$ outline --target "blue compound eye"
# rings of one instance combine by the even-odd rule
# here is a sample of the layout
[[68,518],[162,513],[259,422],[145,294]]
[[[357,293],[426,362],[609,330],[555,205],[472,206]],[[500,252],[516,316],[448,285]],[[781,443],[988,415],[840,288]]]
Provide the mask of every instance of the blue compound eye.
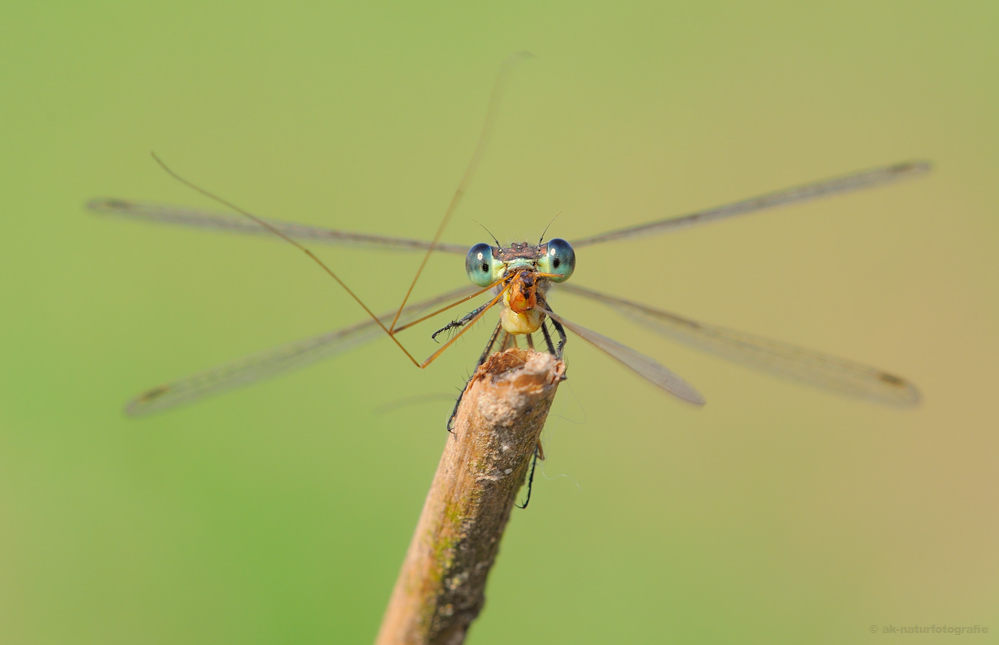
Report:
[[573,273],[575,265],[575,253],[568,241],[558,238],[554,238],[547,243],[547,253],[539,262],[539,268],[542,272],[556,275],[551,280],[558,283],[566,281]]
[[493,250],[491,246],[485,243],[479,243],[471,247],[466,257],[466,272],[471,282],[476,285],[482,287],[487,287],[494,282],[493,275]]

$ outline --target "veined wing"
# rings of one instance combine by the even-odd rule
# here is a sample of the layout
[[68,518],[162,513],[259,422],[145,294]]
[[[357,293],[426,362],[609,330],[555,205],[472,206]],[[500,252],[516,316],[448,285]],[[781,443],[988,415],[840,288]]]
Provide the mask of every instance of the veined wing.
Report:
[[651,358],[594,331],[571,322],[560,316],[542,308],[545,313],[557,322],[660,388],[684,401],[698,405],[704,405],[706,401],[700,393],[679,376]]
[[592,236],[570,242],[575,248],[605,242],[639,237],[673,231],[690,226],[719,220],[785,205],[887,184],[904,178],[916,176],[928,172],[932,166],[927,161],[909,161],[797,186],[717,207]]
[[915,386],[902,378],[868,366],[778,341],[699,322],[670,313],[573,285],[561,284],[558,289],[596,300],[657,333],[696,348],[759,370],[842,394],[897,407],[912,407],[920,401],[920,394]]
[[[139,416],[195,401],[202,398],[271,377],[291,369],[299,368],[329,357],[386,334],[373,320],[369,319],[348,327],[290,343],[242,358],[179,380],[150,389],[128,402],[124,411],[131,416]],[[408,322],[438,305],[469,296],[480,290],[473,285],[469,285],[407,307],[399,320]],[[390,322],[396,313],[395,309],[378,317],[384,324]]]
[[[113,198],[98,198],[87,203],[87,208],[96,212],[136,220],[211,230],[277,237],[270,231],[245,216],[170,205],[131,201]],[[324,244],[367,247],[389,250],[408,251],[425,251],[431,246],[430,242],[412,239],[343,231],[303,224],[260,218],[290,238]],[[465,255],[468,250],[467,246],[439,242],[435,247],[436,251]]]

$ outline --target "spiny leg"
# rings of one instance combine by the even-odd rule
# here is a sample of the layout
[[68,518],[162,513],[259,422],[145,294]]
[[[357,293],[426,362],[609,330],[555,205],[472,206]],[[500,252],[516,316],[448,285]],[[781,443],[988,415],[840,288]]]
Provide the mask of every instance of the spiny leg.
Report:
[[518,508],[522,509],[526,509],[530,501],[533,487],[533,483],[537,461],[544,458],[539,439],[534,452],[530,471],[527,486],[528,487],[526,499],[522,505],[517,505]]
[[[476,364],[475,371],[482,365],[491,353],[500,333],[503,330],[501,321],[494,330],[484,350],[480,356]],[[459,407],[469,383],[474,376],[474,369],[473,373],[466,382],[454,405],[453,409],[446,424],[446,428],[448,432],[453,434],[453,422],[457,414]]]
[[[523,505],[517,505],[521,509],[526,509],[530,501],[533,489],[533,482],[538,459],[544,461],[544,451],[539,437],[533,454],[532,463],[528,479],[528,485],[527,495]],[[556,355],[556,350],[548,331],[543,320],[541,330],[550,354]],[[528,334],[527,339],[528,346],[534,350],[534,344],[532,335]]]
[[545,341],[547,347],[547,351],[554,356],[557,356],[555,347],[552,341],[551,337],[549,333],[546,325],[546,321],[542,321],[541,328],[542,334]]
[[[560,360],[562,359],[564,347],[567,341],[567,337],[563,326],[553,318],[548,317],[548,321],[549,319],[559,335],[559,342],[557,347],[555,347],[546,326],[546,321],[542,321],[541,329],[548,348],[548,351]],[[567,380],[566,372],[563,370],[561,380]],[[548,302],[544,302],[544,307],[549,308]]]
[[436,341],[438,336],[442,333],[463,327],[474,319],[485,309],[490,305],[487,303],[470,312],[461,318],[450,322],[442,328],[436,331],[432,335],[432,339]]
[[[550,318],[552,324],[559,336],[559,342],[556,349],[555,354],[557,358],[561,359],[563,355],[563,351],[567,341],[567,336],[564,327],[558,321],[553,318]],[[544,306],[548,307],[547,302]]]
[[[533,483],[536,466],[538,460],[544,460],[544,452],[539,436],[533,456],[532,463],[528,479],[528,486],[527,495],[523,505],[518,505],[518,508],[526,509],[531,498],[533,487]],[[558,350],[555,348],[544,321],[542,321],[541,330],[549,352],[555,356],[560,357],[561,350],[565,342],[565,338],[564,331],[560,331],[561,341]],[[533,337],[528,333],[527,341],[530,348],[534,349]],[[553,319],[553,324],[556,324]]]

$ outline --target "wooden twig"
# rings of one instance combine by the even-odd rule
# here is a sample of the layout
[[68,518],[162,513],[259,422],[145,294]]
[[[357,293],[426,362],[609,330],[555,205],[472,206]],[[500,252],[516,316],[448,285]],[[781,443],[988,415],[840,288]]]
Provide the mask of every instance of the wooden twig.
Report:
[[461,644],[469,627],[483,607],[485,582],[498,552],[500,541],[518,492],[524,482],[529,463],[564,371],[564,364],[548,354],[514,348],[491,356],[476,372],[466,390],[456,418],[454,434],[448,440],[377,637],[376,644]]

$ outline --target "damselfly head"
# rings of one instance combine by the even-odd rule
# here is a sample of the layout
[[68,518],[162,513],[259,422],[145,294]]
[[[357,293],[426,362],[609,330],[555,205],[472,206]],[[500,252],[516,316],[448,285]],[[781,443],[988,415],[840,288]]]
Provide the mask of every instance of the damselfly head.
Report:
[[473,246],[466,256],[466,271],[470,281],[478,286],[486,287],[501,279],[511,271],[531,270],[546,274],[544,277],[554,282],[564,282],[572,275],[575,265],[575,253],[569,242],[560,238],[554,238],[548,242],[537,245],[524,242],[515,242],[506,247],[480,243]]

